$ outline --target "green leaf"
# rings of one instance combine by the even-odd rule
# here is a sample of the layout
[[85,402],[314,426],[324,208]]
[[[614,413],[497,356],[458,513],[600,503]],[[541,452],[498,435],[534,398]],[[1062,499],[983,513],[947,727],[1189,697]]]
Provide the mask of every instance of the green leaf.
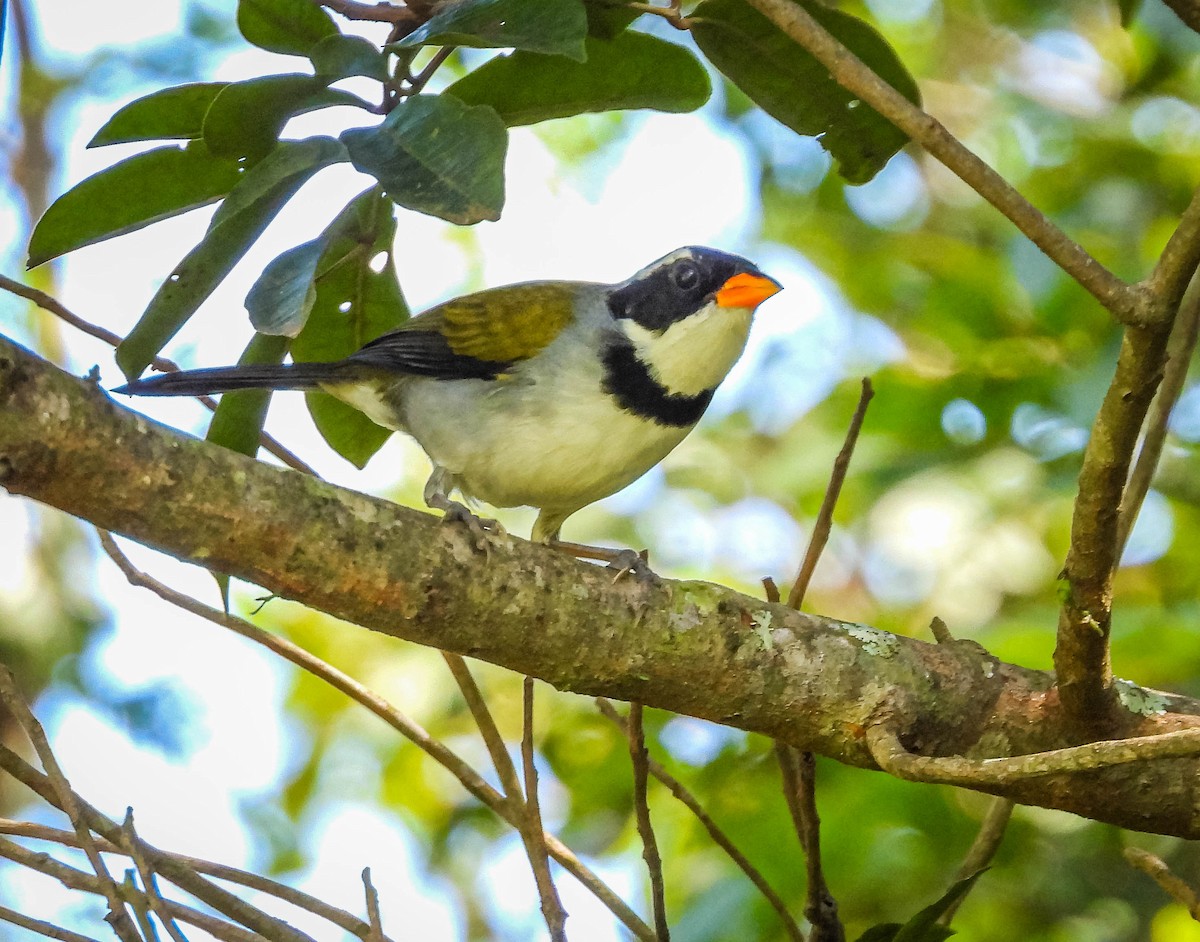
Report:
[[117,348],[116,361],[128,379],[136,378],[235,265],[287,201],[318,170],[345,159],[345,150],[333,138],[313,138],[299,142],[283,142],[275,151],[248,171],[214,216],[202,241],[188,253],[158,290],[133,330]]
[[488,106],[468,106],[449,95],[418,95],[401,102],[376,128],[347,130],[341,134],[355,168],[378,179],[393,202],[405,207],[462,225],[498,219],[504,203],[504,163],[508,136],[503,120]]
[[245,305],[255,329],[264,334],[294,337],[304,326],[316,297],[315,280],[318,265],[325,248],[325,239],[318,239],[297,246],[282,253],[268,265],[247,294]]
[[[838,163],[838,172],[850,183],[863,183],[871,179],[908,140],[905,134],[834,81],[825,67],[772,23],[741,0],[704,0],[692,14],[692,35],[706,56],[740,89],[775,119],[802,135],[817,135],[821,144]],[[915,82],[886,41],[868,23],[815,2],[802,2],[800,6],[910,101],[919,102],[919,92]]]
[[87,144],[89,148],[112,144],[149,140],[194,139],[201,137],[204,117],[216,96],[229,83],[194,83],[164,89],[133,101],[118,110]]
[[338,34],[338,28],[327,12],[309,0],[239,0],[237,12],[238,28],[246,40],[260,48],[277,53],[306,56],[315,44],[327,37]]
[[386,55],[375,45],[363,37],[338,34],[324,38],[311,48],[309,55],[318,79],[327,84],[352,76],[361,76],[384,82],[389,80]]
[[328,88],[314,76],[298,74],[266,76],[230,84],[219,92],[204,118],[203,137],[213,154],[230,157],[261,156],[274,147],[285,124],[292,116],[322,108],[340,105],[368,107],[360,98],[347,92]]
[[588,35],[602,39],[613,39],[627,28],[632,22],[642,15],[642,11],[631,9],[627,6],[601,0],[585,0],[585,10],[588,27]]
[[668,112],[689,112],[703,105],[712,92],[708,74],[697,58],[682,46],[639,32],[628,31],[611,40],[587,38],[587,62],[579,63],[558,57],[521,52],[492,59],[445,90],[468,104],[491,106],[508,126],[524,125],[586,112],[644,108]]
[[440,7],[432,18],[412,33],[387,48],[399,50],[428,45],[453,45],[480,48],[511,48],[566,56],[582,62],[585,57],[584,40],[588,29],[587,18],[582,0],[455,0]]
[[[271,393],[267,388],[224,393],[210,423],[206,437],[208,441],[252,457],[257,453]],[[238,361],[239,365],[277,364],[282,362],[290,343],[289,338],[255,333]]]
[[128,158],[82,181],[55,201],[38,222],[30,240],[28,266],[33,267],[81,247],[134,231],[155,222],[216,201],[233,189],[242,177],[237,161],[213,157],[201,142],[194,142],[185,147],[167,146]]
[[[316,299],[307,323],[293,342],[292,351],[296,361],[329,361],[344,358],[368,341],[400,325],[409,315],[396,275],[392,254],[396,223],[391,205],[374,187],[351,202],[321,237],[328,244],[320,262],[316,286]],[[322,392],[306,393],[307,405],[319,431],[333,449],[360,468],[383,445],[390,433],[367,418],[362,412]],[[382,253],[387,253],[386,263],[381,267],[371,262]]]
[[893,923],[881,924],[870,928],[859,937],[858,942],[941,942],[955,934],[954,930],[937,923],[942,915],[966,895],[979,877],[985,872],[987,868],[953,884],[947,892],[935,902],[920,911],[904,924]]

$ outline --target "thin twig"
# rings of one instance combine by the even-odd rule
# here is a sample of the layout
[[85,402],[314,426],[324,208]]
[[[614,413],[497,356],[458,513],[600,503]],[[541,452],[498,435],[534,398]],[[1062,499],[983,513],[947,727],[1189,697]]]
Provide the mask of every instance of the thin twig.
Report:
[[416,26],[422,19],[414,12],[425,5],[415,2],[402,6],[384,2],[373,3],[356,2],[356,0],[315,0],[316,4],[327,8],[351,20],[402,24],[410,21]]
[[[974,841],[969,849],[952,882],[956,883],[972,876],[988,866],[1001,844],[1015,805],[1012,800],[996,796],[991,799],[986,814]],[[951,923],[953,917],[966,898],[967,892],[955,898],[938,920],[941,925],[948,927]]]
[[[103,895],[100,881],[93,875],[65,864],[45,853],[34,852],[4,838],[0,838],[0,856],[27,868],[54,878],[69,889]],[[262,942],[262,937],[238,926],[171,900],[164,900],[167,910],[174,918],[193,925],[223,942]],[[149,906],[142,891],[122,887],[122,894],[127,895],[132,905]]]
[[[719,827],[692,792],[651,756],[647,756],[647,763],[650,774],[693,813],[715,842],[746,875],[767,900],[779,916],[788,937],[795,942],[804,942],[804,936],[788,909],[786,904],[770,885],[762,874],[734,844],[727,834]],[[625,719],[607,699],[598,696],[595,701],[599,710],[622,731],[623,735],[628,736],[628,727]]]
[[[347,932],[362,938],[366,937],[370,927],[351,914],[297,889],[281,884],[259,875],[203,859],[159,849],[158,853],[200,873],[233,883],[273,896],[325,919]],[[78,848],[78,840],[72,833],[29,822],[0,818],[0,833],[52,842]],[[125,849],[102,838],[96,838],[97,847],[104,853],[126,854]]]
[[418,94],[425,86],[444,62],[456,51],[457,47],[453,46],[446,46],[438,50],[421,72],[414,76],[408,81],[407,86],[404,90],[404,94],[410,96]]
[[1155,301],[1160,319],[1173,317],[1200,262],[1200,188],[1198,188],[1163,250],[1152,274],[1145,284]]
[[[314,942],[311,937],[277,918],[265,913],[226,890],[212,883],[191,869],[143,842],[142,851],[160,874],[206,904],[272,942]],[[0,743],[0,768],[32,790],[50,805],[61,809],[63,802],[49,776],[42,774],[9,748]],[[125,845],[125,834],[118,825],[84,800],[75,792],[70,797],[86,826],[122,848],[122,853],[128,854],[129,850]]]
[[188,942],[166,909],[165,904],[160,892],[155,874],[141,850],[142,843],[136,832],[132,807],[127,812],[123,826],[126,834],[129,853],[141,878],[145,895],[148,899],[149,906],[175,942]]
[[809,942],[845,942],[845,931],[840,919],[837,902],[829,889],[823,873],[820,845],[820,821],[816,806],[815,757],[811,752],[798,750],[777,740],[774,746],[781,771],[784,796],[805,856],[806,866],[806,893],[805,916],[812,926]]
[[1165,862],[1158,857],[1140,848],[1126,847],[1122,853],[1129,864],[1152,878],[1173,899],[1186,908],[1193,919],[1200,922],[1200,902],[1195,891],[1183,880],[1173,873]]
[[1156,473],[1165,443],[1171,414],[1182,392],[1200,331],[1200,290],[1196,290],[1182,305],[1168,344],[1167,359],[1162,381],[1146,422],[1146,428],[1140,452],[1125,492],[1118,521],[1117,550],[1118,560],[1122,556],[1142,505]]
[[518,812],[523,813],[522,789],[515,767],[488,707],[467,665],[461,656],[442,650],[442,655],[452,674],[476,723],[500,780],[507,798]]
[[656,936],[659,942],[669,942],[670,932],[666,917],[664,885],[661,860],[649,813],[647,789],[649,772],[648,765],[648,752],[645,744],[643,722],[643,705],[637,702],[631,702],[627,728],[630,753],[633,767],[634,803],[637,827],[643,846],[643,855],[649,874]]
[[865,416],[874,392],[869,378],[864,377],[861,381],[861,391],[859,401],[851,419],[843,446],[835,459],[829,484],[826,490],[802,565],[788,597],[788,605],[799,611],[815,568],[831,533],[833,512],[840,494]]
[[534,682],[533,677],[525,676],[523,682],[523,729],[521,750],[524,776],[526,820],[529,839],[526,847],[537,886],[543,914],[547,924],[552,942],[566,942],[565,923],[567,917],[551,875],[538,796],[538,779],[534,761],[533,726]]
[[135,869],[126,869],[122,885],[123,897],[133,910],[135,921],[144,942],[161,942],[161,938],[151,916],[151,910],[148,896],[144,894],[135,898],[134,894],[140,890],[137,884]]
[[140,942],[139,935],[125,907],[116,884],[95,845],[91,831],[83,819],[76,797],[54,755],[43,729],[19,692],[14,675],[6,665],[0,664],[0,696],[14,718],[25,731],[58,797],[58,805],[68,817],[84,851],[103,889],[109,910],[106,919],[123,942]]
[[875,761],[886,771],[899,777],[915,781],[957,785],[977,789],[981,786],[1002,786],[1032,778],[1055,774],[1069,774],[1136,762],[1170,758],[1193,758],[1200,754],[1200,730],[1195,728],[1130,739],[1093,741],[1084,745],[1043,752],[1010,757],[973,760],[957,756],[931,757],[916,755],[905,748],[894,730],[881,722],[867,729],[866,742]]
[[[0,275],[0,288],[28,300],[84,333],[115,347],[122,342],[121,336],[85,320],[72,312],[47,293]],[[259,439],[260,445],[289,467],[316,477],[316,471],[266,432],[260,432]],[[175,362],[157,355],[150,363],[159,372],[176,372],[181,370]],[[201,395],[194,397],[212,412],[218,407],[217,401],[208,396]]]
[[954,137],[941,123],[908,100],[822,27],[803,6],[788,0],[749,0],[750,4],[821,62],[837,83],[853,93],[923,147],[1011,221],[1053,261],[1087,290],[1122,323],[1135,324],[1144,315],[1141,291],[1118,278],[1047,218],[991,167]]
[[35,919],[0,905],[0,919],[25,929],[62,942],[98,942],[91,938],[42,920]]
[[[519,831],[521,824],[520,813],[505,796],[491,786],[466,762],[372,690],[303,649],[244,620],[208,606],[170,588],[134,567],[105,531],[97,530],[102,546],[132,584],[148,589],[167,602],[228,629],[268,649],[331,685],[380,718],[450,772],[470,794]],[[642,942],[655,942],[654,932],[640,917],[564,844],[555,835],[545,834],[544,838],[551,856],[588,889]]]
[[370,929],[369,933],[365,936],[365,942],[385,942],[386,937],[383,933],[378,893],[372,883],[370,867],[365,867],[362,872],[361,877],[364,887],[365,903]]

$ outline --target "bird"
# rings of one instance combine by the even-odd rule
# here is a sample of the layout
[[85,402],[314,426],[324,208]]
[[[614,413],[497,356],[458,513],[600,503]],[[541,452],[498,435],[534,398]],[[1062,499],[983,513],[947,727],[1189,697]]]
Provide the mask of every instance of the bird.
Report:
[[[322,390],[358,409],[382,427],[410,434],[434,465],[423,494],[426,504],[452,518],[489,526],[451,497],[456,491],[469,502],[482,501],[497,507],[529,506],[539,510],[530,539],[585,550],[590,548],[561,542],[561,527],[571,514],[635,481],[669,454],[699,422],[714,394],[745,349],[755,309],[783,287],[747,259],[712,248],[689,245],[665,255],[620,283],[537,281],[486,289],[438,304],[338,361],[191,369],[134,380],[112,391],[139,396],[205,395],[245,389]],[[596,549],[598,554],[580,553],[625,569],[636,568],[627,554]]]

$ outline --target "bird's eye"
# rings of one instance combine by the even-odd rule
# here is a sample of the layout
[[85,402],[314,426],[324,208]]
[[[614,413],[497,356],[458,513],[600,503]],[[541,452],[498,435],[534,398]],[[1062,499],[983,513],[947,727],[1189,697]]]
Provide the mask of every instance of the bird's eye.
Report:
[[700,272],[696,265],[688,260],[683,260],[673,265],[671,276],[673,282],[677,288],[686,291],[696,287],[700,279]]

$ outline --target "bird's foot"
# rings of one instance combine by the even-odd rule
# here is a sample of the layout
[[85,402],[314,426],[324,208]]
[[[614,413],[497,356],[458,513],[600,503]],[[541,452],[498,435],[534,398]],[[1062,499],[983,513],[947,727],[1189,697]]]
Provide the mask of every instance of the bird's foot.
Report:
[[616,571],[613,583],[630,574],[643,584],[655,585],[661,581],[657,574],[649,567],[647,550],[639,552],[628,548],[619,550],[563,541],[555,539],[550,541],[549,545],[577,558],[588,559],[607,562],[607,568]]
[[508,536],[507,532],[497,519],[479,517],[464,505],[456,501],[448,500],[439,508],[443,510],[442,526],[464,526],[471,537],[474,549],[489,556],[495,542],[507,542]]

